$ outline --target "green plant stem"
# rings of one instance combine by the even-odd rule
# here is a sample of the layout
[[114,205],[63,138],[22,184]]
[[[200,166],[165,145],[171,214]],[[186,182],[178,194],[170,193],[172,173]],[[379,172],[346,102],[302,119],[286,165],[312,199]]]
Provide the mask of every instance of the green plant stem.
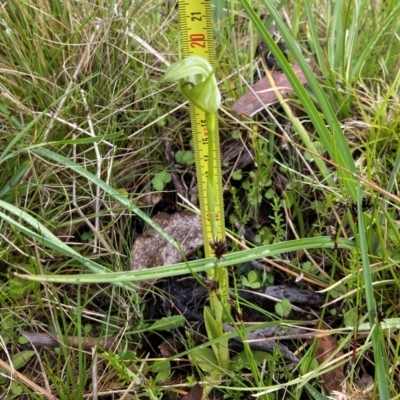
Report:
[[[217,281],[220,299],[214,291],[210,293],[210,306],[214,316],[212,317],[206,306],[204,309],[204,317],[209,338],[215,338],[224,335],[223,328],[223,322],[227,319],[230,312],[228,273],[226,267],[220,267],[217,259],[214,273],[210,276]],[[210,217],[212,236],[212,240],[224,240],[225,236],[224,225],[223,221],[224,215],[219,216],[221,217],[222,232],[218,232],[217,223],[215,216],[218,199],[222,200],[222,196],[218,191],[218,186],[215,180],[214,170],[216,166],[214,164],[215,147],[217,131],[217,113],[205,113],[208,136],[208,164],[207,187],[207,210]],[[217,346],[213,346],[213,350],[220,367],[225,369],[228,368],[229,360],[228,341],[223,341]],[[205,252],[207,256],[210,249],[208,243],[205,243]]]
[[[216,113],[206,113],[206,123],[208,134],[208,165],[207,188],[207,200],[208,212],[210,216],[210,220],[213,239],[223,239],[224,232],[218,232],[215,216],[218,192],[218,189],[215,181],[214,174],[214,159],[215,147],[214,147],[216,131]],[[206,254],[207,256],[210,254]]]
[[384,349],[383,343],[384,343],[382,330],[380,328],[380,322],[378,321],[376,303],[374,295],[367,244],[365,232],[364,219],[362,205],[362,195],[360,182],[358,182],[357,188],[358,200],[357,204],[358,224],[358,243],[361,253],[363,269],[363,274],[365,289],[365,294],[367,303],[369,322],[372,330],[371,334],[374,353],[375,367],[375,375],[377,379],[380,397],[382,399],[390,399],[388,376],[389,372],[386,355]]

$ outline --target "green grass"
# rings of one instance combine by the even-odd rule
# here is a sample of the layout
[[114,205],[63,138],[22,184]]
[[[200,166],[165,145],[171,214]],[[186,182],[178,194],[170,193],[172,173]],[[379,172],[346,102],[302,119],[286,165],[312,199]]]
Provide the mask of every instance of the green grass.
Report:
[[[219,114],[223,155],[236,145],[241,152],[223,164],[226,216],[230,250],[219,262],[219,266],[235,266],[237,275],[230,274],[233,293],[237,294],[250,263],[265,257],[269,275],[258,273],[257,280],[324,291],[327,304],[316,318],[329,324],[345,355],[317,365],[313,362],[315,342],[296,339],[285,342],[301,361],[292,368],[277,350],[260,358],[245,342],[242,360],[231,354],[229,369],[223,368],[211,351],[236,334],[219,336],[211,323],[206,338],[178,316],[163,320],[150,320],[144,292],[135,290],[136,281],[194,274],[202,282],[201,274],[215,267],[215,259],[204,259],[200,250],[193,261],[141,271],[130,271],[130,253],[133,242],[148,224],[173,241],[150,220],[158,211],[176,211],[181,201],[172,182],[165,184],[158,201],[143,207],[138,198],[156,192],[151,180],[160,173],[170,172],[164,142],[170,139],[173,152],[192,150],[188,107],[176,88],[159,83],[167,66],[182,57],[177,9],[172,2],[148,0],[140,2],[78,2],[51,0],[40,2],[7,2],[0,10],[0,151],[1,357],[10,369],[1,364],[0,390],[10,399],[77,398],[90,394],[123,396],[128,387],[131,398],[174,399],[181,397],[183,388],[212,376],[220,378],[204,385],[206,392],[217,387],[225,398],[239,399],[250,393],[265,399],[326,399],[329,394],[322,384],[323,373],[345,363],[347,384],[357,383],[358,365],[373,375],[372,398],[391,399],[399,392],[397,332],[381,328],[377,321],[377,306],[386,312],[385,320],[397,325],[399,289],[398,266],[400,254],[398,171],[399,167],[400,76],[399,71],[400,6],[396,0],[326,2],[318,1],[216,1],[214,13],[217,77],[224,102]],[[270,109],[250,119],[231,114],[230,107],[247,89],[243,82],[254,82],[257,43],[266,43],[293,86],[295,92]],[[286,320],[276,314],[274,307],[260,307],[237,296],[231,306],[230,322],[242,316],[245,323],[255,312],[262,321],[260,327],[280,326],[285,322],[301,326],[305,315],[292,310]],[[57,336],[61,346],[54,350],[39,349],[32,354],[20,331],[49,332]],[[85,338],[115,335],[113,351],[98,347],[95,353],[85,346]],[[160,343],[167,338],[179,341],[178,354],[163,357],[150,341]],[[369,323],[370,330],[358,338],[357,366],[352,364],[355,332],[346,328],[360,322]],[[308,79],[308,85],[302,86],[290,67],[296,59]],[[195,170],[189,165],[177,165],[181,177],[188,186]],[[331,224],[337,228],[338,251],[325,229]],[[251,328],[240,325],[237,333],[243,340]],[[164,296],[160,288],[150,287],[154,299]],[[255,162],[240,166],[246,154],[253,156]],[[311,59],[319,72],[313,74],[306,60]],[[363,209],[363,198],[371,198],[371,207]],[[10,380],[13,365],[21,373]],[[76,349],[70,344],[70,337],[77,337]]]

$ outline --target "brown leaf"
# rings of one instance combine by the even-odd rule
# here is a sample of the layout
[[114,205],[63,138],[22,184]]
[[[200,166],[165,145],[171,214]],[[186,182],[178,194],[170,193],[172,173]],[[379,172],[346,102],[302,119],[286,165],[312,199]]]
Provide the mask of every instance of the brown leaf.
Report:
[[169,339],[163,341],[158,347],[162,356],[165,357],[171,357],[177,354],[178,354],[178,344],[173,338],[169,338]]
[[134,200],[135,204],[139,206],[153,206],[160,202],[162,198],[162,193],[158,192],[149,192],[151,193],[146,193],[140,196]]
[[[252,116],[264,108],[264,106],[272,103],[276,101],[277,97],[274,89],[270,82],[268,77],[264,77],[252,86],[252,90],[250,90],[240,98],[232,107],[233,111],[240,115]],[[286,94],[294,89],[293,88],[284,73],[276,70],[274,70],[269,72],[275,83],[275,85],[279,90],[282,95]],[[302,84],[305,84],[307,81],[299,65],[296,62],[293,67],[293,71],[296,75]]]
[[70,226],[56,229],[53,233],[57,237],[64,242],[68,242],[72,240],[74,240],[74,236],[78,231],[79,225],[78,227],[74,226]]
[[[332,354],[335,354],[331,361],[343,355],[343,351],[336,351],[338,347],[338,343],[336,339],[332,336],[323,336],[317,338],[317,342],[315,354],[317,360],[320,365],[326,360],[332,356]],[[343,371],[343,366],[338,366],[332,370],[322,375],[322,379],[327,390],[331,391],[335,391],[342,392],[342,385],[345,381],[345,377]]]
[[[148,227],[144,233],[135,240],[131,253],[131,270],[139,270],[159,266],[170,265],[182,261],[182,253],[171,244],[170,244],[158,233],[153,228]],[[180,243],[186,256],[198,249],[203,243],[200,217],[189,211],[182,211],[184,212],[172,214],[160,213],[152,219],[171,236]]]
[[198,383],[196,383],[188,393],[180,399],[183,400],[201,400],[202,398],[203,393],[203,389],[201,385]]

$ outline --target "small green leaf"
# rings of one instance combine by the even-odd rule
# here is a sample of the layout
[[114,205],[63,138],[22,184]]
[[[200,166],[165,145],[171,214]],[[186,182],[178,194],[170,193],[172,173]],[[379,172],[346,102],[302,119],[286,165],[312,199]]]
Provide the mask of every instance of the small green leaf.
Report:
[[121,194],[121,195],[127,199],[128,199],[129,195],[127,190],[124,188],[120,188],[116,190]]
[[302,359],[302,360],[299,366],[300,368],[300,372],[304,375],[311,371],[312,371],[318,368],[318,361],[313,357],[309,355],[305,355]]
[[258,279],[258,275],[256,271],[252,270],[253,271],[249,271],[248,276],[248,281],[251,283],[253,283],[257,281]]
[[19,383],[14,381],[11,385],[11,391],[13,395],[18,395],[18,396],[22,394],[23,390],[23,388]]
[[187,386],[190,387],[194,386],[197,382],[197,378],[195,376],[191,375],[187,375],[186,378],[187,382]]
[[232,179],[235,180],[241,180],[243,176],[242,174],[242,170],[240,169],[235,170],[232,174]]
[[157,372],[155,379],[156,382],[165,381],[166,381],[171,374],[170,360],[163,360],[160,362],[154,363],[152,367],[152,371]]
[[302,270],[306,272],[311,270],[313,268],[313,264],[309,261],[307,261],[302,264]]
[[322,201],[317,200],[317,201],[312,202],[310,206],[311,209],[317,211],[318,213],[322,213],[325,210],[326,206]]
[[282,317],[285,317],[289,315],[292,307],[290,301],[286,299],[282,299],[280,302],[275,305],[275,310],[278,315]]
[[233,131],[231,135],[232,139],[235,139],[236,140],[240,138],[241,136],[241,135],[240,131],[236,130],[234,131]]
[[161,331],[173,329],[183,326],[185,322],[185,317],[181,315],[174,315],[176,316],[165,317],[158,320],[152,325],[147,328],[150,331]]
[[170,173],[166,171],[162,171],[162,172],[156,174],[152,180],[151,182],[155,190],[163,190],[166,184],[170,182],[171,182],[172,178]]
[[7,330],[14,327],[15,323],[14,319],[12,314],[6,314],[8,315],[4,316],[0,322],[0,326],[5,330]]
[[251,288],[253,289],[257,289],[260,288],[261,284],[260,280],[260,276],[258,272],[254,270],[253,270],[248,273],[248,279],[251,284]]
[[346,288],[344,284],[340,284],[333,289],[329,290],[329,294],[333,299],[337,298],[342,295],[346,292]]
[[284,299],[281,300],[281,302],[282,306],[285,311],[285,316],[289,315],[289,314],[291,310],[292,306],[289,300],[284,298]]
[[94,237],[94,233],[91,231],[85,231],[87,232],[83,232],[81,236],[81,240],[84,242],[88,242],[92,241]]
[[305,385],[307,389],[310,393],[313,396],[314,400],[328,400],[328,398],[324,396],[316,389],[314,387],[307,383],[305,383]]
[[175,158],[178,163],[182,164],[183,162],[183,152],[180,150],[175,153]]
[[251,287],[251,283],[248,281],[247,277],[243,275],[241,278],[243,286],[247,287]]
[[194,155],[192,151],[186,151],[183,156],[183,160],[185,164],[189,165],[193,165],[195,162],[195,160]]
[[92,330],[93,326],[90,324],[88,323],[84,325],[83,328],[83,329],[86,334],[90,334],[90,333]]
[[271,188],[269,188],[265,193],[264,197],[267,199],[272,199],[276,196],[275,191]]
[[[266,359],[271,359],[272,355],[266,352],[258,350],[253,350],[251,353],[252,358],[259,364],[262,365]],[[249,366],[249,362],[246,351],[242,351],[236,355],[232,358],[232,362],[240,362],[243,366],[247,367]]]
[[137,360],[137,353],[132,350],[124,350],[124,351],[120,353],[121,360],[128,361],[126,360],[132,361]]
[[257,289],[261,287],[260,276],[258,272],[254,270],[252,270],[247,274],[247,278],[246,276],[242,276],[241,278],[242,280],[242,284],[246,287],[252,288],[253,289]]
[[35,351],[30,351],[26,350],[28,351],[22,351],[16,354],[12,357],[12,364],[15,369],[17,369],[21,368],[27,364],[31,358],[35,355]]
[[193,165],[195,161],[193,152],[189,150],[184,152],[183,152],[180,150],[175,153],[175,158],[178,163],[183,164],[189,165]]
[[255,282],[251,284],[251,288],[254,289],[259,289],[261,286],[261,282]]
[[[25,344],[29,343],[29,341],[26,337],[22,336],[19,336],[18,339],[18,343],[21,345],[27,345]],[[6,344],[7,342],[4,340],[5,338],[3,335],[3,340]],[[7,338],[8,340],[8,337]]]
[[343,319],[344,325],[347,327],[352,327],[356,325],[358,321],[359,317],[357,308],[352,308],[344,314]]
[[214,352],[211,348],[204,348],[200,349],[192,350],[189,352],[189,356],[193,362],[199,366],[204,372],[208,372],[212,375],[218,371],[217,364],[217,359]]
[[275,310],[276,314],[280,316],[281,317],[285,316],[284,315],[284,310],[281,304],[282,303],[276,303],[275,306]]

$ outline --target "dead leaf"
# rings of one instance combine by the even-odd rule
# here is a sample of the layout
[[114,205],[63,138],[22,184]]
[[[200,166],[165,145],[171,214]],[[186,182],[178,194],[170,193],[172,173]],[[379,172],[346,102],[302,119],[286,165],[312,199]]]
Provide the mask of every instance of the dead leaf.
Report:
[[178,354],[178,348],[179,344],[174,338],[170,338],[168,339],[163,341],[158,347],[162,356],[168,358]]
[[145,206],[153,206],[160,202],[162,198],[162,193],[158,192],[149,192],[151,193],[146,193],[136,198],[134,201],[135,204],[142,207]]
[[[357,376],[351,384],[347,383],[343,370],[343,366],[339,366],[323,375],[322,376],[325,388],[330,391],[331,396],[328,398],[334,400],[371,400],[372,391],[367,389],[372,389],[373,378],[369,375],[365,373],[361,379]],[[329,358],[333,361],[343,355],[343,351],[336,351],[338,347],[338,341],[332,336],[317,337],[317,345],[315,353],[316,359],[320,365]],[[323,330],[328,330],[328,326],[324,324],[321,328]],[[332,353],[334,355],[331,359]]]
[[202,386],[198,383],[196,383],[192,388],[186,395],[181,398],[181,400],[201,400],[203,395],[203,390]]
[[[271,84],[267,76],[265,77],[253,85],[251,89],[236,102],[232,107],[233,111],[240,115],[252,116],[261,110],[267,105],[275,102],[277,98],[274,87]],[[278,88],[281,94],[284,95],[293,90],[293,89],[285,74],[277,70],[270,71],[270,73],[275,82],[276,88]],[[296,62],[293,67],[293,71],[303,85],[308,82],[307,81],[304,74],[299,65]]]
[[[144,233],[135,240],[131,253],[131,270],[140,270],[153,267],[175,264],[182,261],[182,253],[171,244],[170,244],[158,233],[153,228],[148,227]],[[172,214],[160,213],[152,219],[171,236],[180,243],[186,256],[197,250],[203,243],[201,221],[199,216],[189,211],[182,211],[184,212]]]
[[[343,355],[343,351],[337,351],[338,343],[336,339],[332,336],[322,336],[317,338],[316,350],[315,353],[316,359],[320,365],[334,354],[334,357],[330,359],[332,361],[336,358],[338,358]],[[322,379],[327,390],[331,392],[334,391],[341,392],[343,388],[342,385],[345,381],[345,377],[343,371],[343,366],[338,366],[332,370],[322,375]]]
[[53,233],[56,236],[61,240],[64,242],[68,242],[72,240],[74,240],[74,236],[78,231],[78,227],[70,225],[71,226],[56,229]]

